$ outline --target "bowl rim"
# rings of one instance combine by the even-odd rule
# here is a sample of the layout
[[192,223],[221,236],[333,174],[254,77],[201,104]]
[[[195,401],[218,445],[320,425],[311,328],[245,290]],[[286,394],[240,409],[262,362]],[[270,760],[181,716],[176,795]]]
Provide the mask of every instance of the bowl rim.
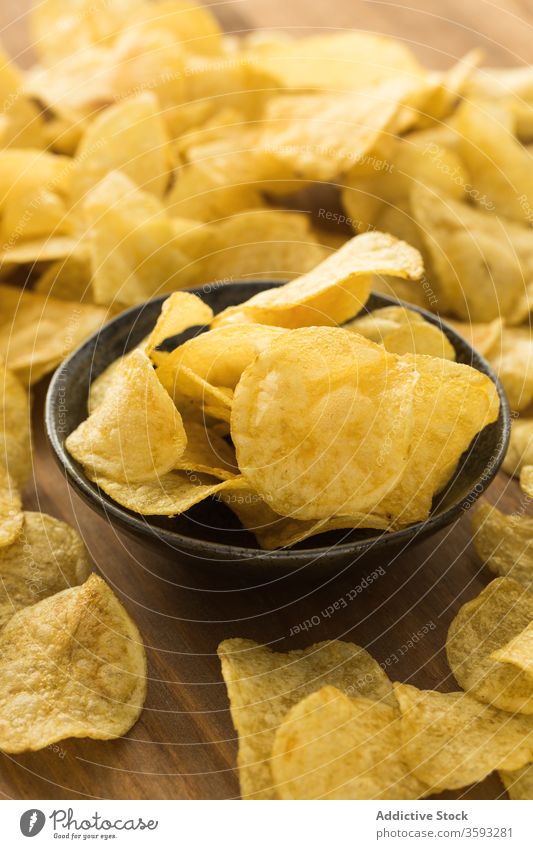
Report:
[[[508,401],[501,383],[491,365],[456,330],[437,315],[423,308],[378,292],[372,292],[371,296],[381,301],[383,306],[401,306],[417,312],[430,323],[440,328],[452,343],[460,342],[478,364],[475,368],[488,376],[496,386],[500,402],[501,430],[497,448],[468,492],[442,512],[432,515],[421,521],[392,532],[383,531],[366,539],[335,543],[324,546],[294,549],[289,547],[269,550],[200,539],[150,524],[147,516],[137,515],[116,503],[85,476],[81,468],[67,452],[56,426],[56,402],[60,391],[65,391],[71,366],[87,349],[97,345],[102,335],[118,322],[132,324],[145,307],[165,302],[170,292],[129,308],[113,318],[88,338],[69,355],[54,372],[47,391],[44,414],[46,435],[56,461],[67,481],[89,505],[109,522],[113,519],[127,532],[160,541],[200,559],[216,561],[224,558],[244,561],[262,559],[284,563],[290,560],[295,567],[305,566],[311,559],[322,559],[333,553],[340,556],[359,556],[377,547],[384,548],[398,546],[420,536],[425,536],[449,525],[472,506],[492,482],[502,464],[510,439],[511,415]],[[244,284],[258,290],[284,285],[282,280],[237,280],[227,285],[231,287]],[[181,290],[201,297],[207,291],[204,285]]]

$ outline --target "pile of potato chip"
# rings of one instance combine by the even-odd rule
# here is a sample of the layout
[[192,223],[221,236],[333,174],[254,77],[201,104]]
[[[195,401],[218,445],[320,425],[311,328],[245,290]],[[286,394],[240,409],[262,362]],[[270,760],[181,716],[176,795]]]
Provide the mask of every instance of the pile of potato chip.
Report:
[[215,316],[201,299],[190,293],[174,293],[165,302],[153,332],[135,349],[112,364],[92,383],[88,417],[67,438],[65,447],[103,491],[121,505],[144,515],[176,516],[211,495],[223,499],[264,548],[287,546],[330,529],[361,528],[392,530],[428,518],[434,496],[448,483],[461,456],[479,432],[499,416],[499,399],[493,381],[469,366],[454,362],[455,351],[443,332],[412,310],[393,306],[357,318],[369,295],[373,275],[382,274],[416,280],[423,272],[418,251],[386,234],[373,232],[356,236],[311,271],[283,286],[267,289]]
[[497,769],[511,798],[530,799],[533,785],[533,595],[511,578],[499,578],[491,582],[480,595],[461,607],[449,629],[446,649],[451,670],[462,691],[452,692],[422,691],[410,685],[391,682],[381,666],[364,648],[337,640],[282,654],[247,639],[224,640],[218,650],[229,698],[233,722],[239,736],[238,765],[243,799],[418,799],[478,782]]

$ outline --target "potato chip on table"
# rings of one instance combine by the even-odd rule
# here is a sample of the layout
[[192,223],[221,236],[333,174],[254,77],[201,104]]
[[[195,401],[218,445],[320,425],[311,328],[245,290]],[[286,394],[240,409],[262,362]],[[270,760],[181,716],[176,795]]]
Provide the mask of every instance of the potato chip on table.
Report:
[[464,692],[443,693],[418,689],[409,685],[395,684],[394,690],[400,709],[400,738],[402,757],[416,778],[428,786],[430,793],[460,788],[482,780],[495,769],[510,770],[518,769],[533,761],[533,717],[519,714],[514,715],[483,704]]
[[480,701],[505,711],[533,714],[533,668],[531,664],[531,625],[533,621],[533,595],[512,578],[502,577],[491,582],[480,595],[462,607],[450,626],[446,646],[449,665],[459,685]]
[[139,717],[146,694],[146,660],[141,637],[135,625],[107,584],[93,573],[82,586],[64,590],[16,613],[0,631],[0,750],[10,753],[39,750],[68,737],[89,737],[95,739],[111,739],[125,735]]
[[310,325],[336,325],[353,318],[361,309],[368,299],[372,275],[388,274],[406,279],[418,280],[424,271],[418,251],[386,234],[375,232],[354,237],[340,249],[306,274],[281,287],[258,293],[243,304],[226,309],[214,319],[214,327],[233,320],[241,320],[243,315],[255,322],[293,328]]
[[55,368],[68,354],[90,335],[99,329],[108,319],[108,311],[104,308],[56,299],[0,283],[0,297],[2,304],[2,313],[0,317],[0,353],[9,368],[26,384],[33,384]]
[[82,541],[74,529],[65,523],[45,514],[33,512],[23,512],[20,532],[11,544],[0,548],[0,628],[19,610],[32,605],[69,587],[81,584],[88,578],[91,568],[88,553]]
[[479,556],[491,571],[498,575],[511,578],[523,585],[530,592],[533,588],[533,518],[519,514],[506,515],[488,503],[482,502],[473,513],[472,522],[474,534],[474,546]]
[[387,704],[382,704],[360,696],[350,698],[333,686],[326,686],[306,697],[291,709],[276,732],[270,764],[277,793],[281,799],[417,799],[427,792],[427,786],[415,777],[403,760],[399,741],[400,723],[396,709]]
[[32,454],[30,424],[31,415],[29,394],[16,375],[7,369],[0,353],[0,466],[8,477],[5,482],[11,497],[17,499],[11,486],[15,486],[21,490],[27,482],[32,470]]
[[250,640],[232,639],[220,643],[218,650],[229,698],[233,723],[239,735],[239,749],[238,760],[241,792],[242,798],[261,799],[276,799],[276,788],[270,765],[270,758],[276,732],[291,708],[307,696],[327,685],[333,686],[351,697],[362,696],[390,707],[394,705],[390,681],[377,662],[362,648],[350,643],[335,641],[318,643],[306,649],[282,653],[275,652]]
[[11,478],[0,460],[0,549],[6,546],[10,546],[17,538],[21,531],[24,519],[20,494]]

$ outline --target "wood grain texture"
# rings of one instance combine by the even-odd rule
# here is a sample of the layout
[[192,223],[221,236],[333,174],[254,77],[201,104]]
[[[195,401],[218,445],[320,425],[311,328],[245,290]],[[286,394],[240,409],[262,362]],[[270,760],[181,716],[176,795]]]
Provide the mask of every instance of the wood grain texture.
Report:
[[[26,508],[38,509],[70,522],[84,538],[96,566],[113,587],[139,625],[147,645],[150,678],[148,699],[142,717],[126,739],[111,742],[67,741],[38,753],[0,757],[0,792],[7,798],[233,798],[239,795],[235,769],[236,743],[215,649],[221,639],[236,636],[252,638],[285,651],[328,638],[350,639],[366,647],[387,669],[392,678],[427,688],[456,689],[443,655],[447,627],[461,604],[481,591],[491,578],[472,550],[469,516],[386,565],[386,574],[358,593],[356,599],[329,617],[321,612],[359,586],[369,570],[357,564],[319,586],[279,580],[259,586],[237,585],[189,572],[171,550],[167,556],[153,555],[106,524],[70,491],[46,444],[42,424],[46,380],[34,389],[35,483],[26,490]],[[491,3],[480,0],[411,0],[404,2],[359,2],[340,0],[328,4],[303,0],[249,0],[212,5],[227,30],[237,32],[259,27],[280,27],[303,33],[317,29],[355,27],[389,33],[404,39],[424,61],[435,67],[444,67],[471,47],[482,46],[490,63],[513,64],[533,61],[533,6],[528,0]],[[25,14],[29,0],[1,0],[0,31],[10,54],[30,62]],[[519,488],[502,473],[490,489],[489,499],[508,513],[520,502]],[[455,796],[474,798],[497,798],[504,792],[496,776]],[[306,633],[290,637],[292,627],[317,615],[321,622]]]

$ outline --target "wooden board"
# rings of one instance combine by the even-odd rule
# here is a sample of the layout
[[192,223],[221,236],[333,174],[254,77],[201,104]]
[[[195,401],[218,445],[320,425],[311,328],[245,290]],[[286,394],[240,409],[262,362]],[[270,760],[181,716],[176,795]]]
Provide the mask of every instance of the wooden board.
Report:
[[[149,695],[142,717],[126,739],[111,742],[67,741],[42,752],[15,757],[1,755],[0,792],[7,798],[233,798],[239,795],[235,770],[236,744],[216,653],[218,642],[232,636],[249,637],[285,651],[328,638],[350,639],[364,646],[384,665],[393,679],[442,690],[456,689],[445,661],[444,644],[448,624],[462,603],[477,594],[491,579],[472,550],[469,516],[389,563],[384,573],[364,587],[369,569],[357,564],[319,586],[280,580],[257,586],[233,586],[222,577],[218,580],[184,569],[176,552],[157,556],[121,535],[92,512],[69,488],[51,456],[41,427],[47,380],[34,390],[35,484],[27,488],[25,504],[70,522],[83,536],[96,566],[110,583],[138,623],[146,642],[149,660]],[[321,27],[362,27],[403,37],[425,61],[436,67],[446,66],[470,47],[483,46],[491,63],[533,62],[533,6],[500,0],[499,6],[480,0],[406,0],[397,3],[336,0],[334,4],[310,3],[306,0],[250,0],[215,7],[228,31],[243,31],[259,26],[276,26],[304,32]],[[0,11],[2,36],[10,52],[29,62],[24,0],[3,0]],[[521,501],[517,485],[502,474],[490,489],[489,499],[510,513]],[[495,775],[457,797],[498,798],[504,791]],[[290,636],[293,627],[317,616],[320,623],[297,636]],[[328,608],[339,601],[339,610],[330,615]]]

